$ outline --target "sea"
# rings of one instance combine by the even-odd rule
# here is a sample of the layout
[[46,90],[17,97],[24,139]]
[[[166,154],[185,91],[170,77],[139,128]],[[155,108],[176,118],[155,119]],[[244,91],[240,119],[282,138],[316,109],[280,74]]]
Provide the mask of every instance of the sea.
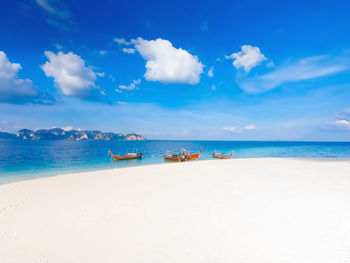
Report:
[[[37,141],[15,140],[0,140],[0,183],[5,183],[41,177],[52,176],[68,173],[147,165],[164,163],[163,156],[166,151],[174,152],[178,153],[182,149],[190,150],[192,152],[199,152],[200,148],[202,152],[200,160],[211,160],[213,151],[229,154],[233,149],[235,152],[233,158],[257,158],[272,157],[315,158],[326,158],[330,160],[346,159],[350,159],[350,142],[310,142],[256,141],[182,141],[160,140],[134,141],[73,141],[55,140],[47,141],[41,140]],[[138,160],[118,161],[112,160],[108,153],[109,149],[115,154],[123,155],[128,152],[142,152],[144,157]]]

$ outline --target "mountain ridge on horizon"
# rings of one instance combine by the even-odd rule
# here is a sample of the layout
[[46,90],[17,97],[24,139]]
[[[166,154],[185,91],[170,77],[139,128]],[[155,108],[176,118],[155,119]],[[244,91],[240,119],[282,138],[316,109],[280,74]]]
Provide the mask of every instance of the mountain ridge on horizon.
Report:
[[16,134],[5,132],[0,132],[0,139],[25,140],[117,140],[121,141],[126,140],[126,141],[139,140],[146,140],[146,138],[141,135],[134,133],[122,134],[124,133],[103,132],[96,130],[92,131],[88,130],[74,130],[76,129],[69,130],[65,130],[61,128],[53,128],[51,129],[39,129],[34,131],[29,129],[22,129],[18,130]]

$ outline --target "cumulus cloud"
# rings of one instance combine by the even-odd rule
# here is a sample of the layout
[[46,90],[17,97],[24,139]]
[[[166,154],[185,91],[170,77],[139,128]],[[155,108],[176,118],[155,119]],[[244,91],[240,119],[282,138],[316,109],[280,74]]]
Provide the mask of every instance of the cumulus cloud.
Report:
[[213,77],[214,75],[214,67],[210,67],[209,72],[208,70],[208,75],[209,77]]
[[146,68],[145,79],[151,81],[158,81],[164,83],[185,83],[193,85],[199,83],[201,74],[203,71],[203,64],[199,61],[197,56],[194,56],[181,48],[175,48],[170,41],[159,38],[155,40],[145,40],[141,38],[131,40],[131,41],[135,48],[147,62],[146,63]]
[[119,38],[115,37],[114,40],[114,41],[120,45],[131,45],[131,42],[126,41],[124,38]]
[[16,104],[29,103],[35,103],[50,104],[54,102],[52,97],[41,92],[38,87],[34,85],[30,79],[22,79],[18,77],[18,73],[22,68],[19,63],[11,63],[4,52],[0,50],[0,102],[4,102]]
[[137,86],[138,85],[141,83],[141,80],[140,79],[134,80],[132,80],[134,81],[127,86],[125,85],[119,85],[118,89],[116,91],[120,93],[124,90],[129,91],[139,89]]
[[49,61],[48,61],[43,65],[41,67],[42,69],[48,77],[53,77],[56,87],[60,89],[63,94],[80,98],[91,98],[93,95],[93,89],[97,89],[95,82],[97,78],[97,73],[94,72],[91,67],[86,66],[84,61],[81,57],[77,55],[72,52],[66,53],[61,52],[61,51],[56,54],[50,51],[45,51],[45,54]]
[[11,63],[8,59],[6,55],[3,51],[0,51],[0,78],[4,79],[7,78],[13,78],[17,76],[19,70],[22,69],[21,65],[18,63]]
[[123,53],[134,54],[136,50],[132,48],[122,48],[122,51],[125,52]]
[[224,56],[228,59],[234,59],[233,64],[236,69],[238,69],[242,68],[247,72],[248,72],[253,68],[257,66],[267,59],[261,52],[259,48],[249,45],[244,45],[241,47],[241,51],[234,53],[229,56]]
[[246,78],[239,81],[239,84],[242,89],[249,93],[259,93],[267,91],[278,87],[286,83],[296,82],[318,78],[334,74],[348,70],[349,66],[345,63],[336,59],[325,56],[315,56],[299,60],[293,63],[278,67],[272,72],[251,78]]

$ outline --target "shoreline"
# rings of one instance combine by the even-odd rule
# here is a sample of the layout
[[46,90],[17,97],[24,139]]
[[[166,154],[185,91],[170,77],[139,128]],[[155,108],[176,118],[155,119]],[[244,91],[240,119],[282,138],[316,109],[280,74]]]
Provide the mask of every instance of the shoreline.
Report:
[[[39,172],[40,175],[34,176],[37,172],[32,172],[25,175],[29,177],[19,177],[15,174],[20,174],[24,171],[19,171],[11,172],[15,178],[11,178],[11,176],[5,175],[6,179],[0,179],[0,186],[4,184],[10,184],[19,182],[35,180],[43,178],[47,178],[61,176],[71,175],[85,173],[102,172],[107,172],[115,170],[124,169],[143,167],[155,166],[164,165],[184,164],[185,162],[176,163],[168,162],[164,162],[162,163],[147,163],[138,165],[134,165],[119,167],[95,169],[78,169],[74,171],[69,171],[65,172],[59,171],[55,172],[55,171],[50,172],[40,171]],[[324,162],[350,162],[350,157],[346,158],[347,157],[245,157],[237,158],[238,157],[225,160],[214,159],[206,160],[208,159],[193,161],[189,161],[185,163],[206,162],[215,162],[237,160],[251,160],[270,159],[274,160],[278,159],[285,160],[285,159],[296,160],[317,161]]]

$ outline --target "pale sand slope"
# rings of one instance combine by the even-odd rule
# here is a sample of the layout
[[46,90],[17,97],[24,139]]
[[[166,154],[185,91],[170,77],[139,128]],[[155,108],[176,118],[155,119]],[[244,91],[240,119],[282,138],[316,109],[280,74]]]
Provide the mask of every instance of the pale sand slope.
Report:
[[57,262],[61,263],[72,262],[161,263],[206,262],[210,263],[237,262],[290,262],[321,263],[350,262],[350,161],[320,161],[288,159],[235,159],[218,161],[207,161],[137,167],[67,175],[8,184],[0,186],[0,262]]

